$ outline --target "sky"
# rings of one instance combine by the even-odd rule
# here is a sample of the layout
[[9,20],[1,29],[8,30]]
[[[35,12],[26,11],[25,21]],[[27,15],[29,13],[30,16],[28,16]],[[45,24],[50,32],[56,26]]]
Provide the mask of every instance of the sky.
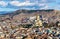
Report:
[[60,0],[0,0],[0,11],[15,11],[20,9],[21,10],[22,9],[31,10],[35,10],[48,9],[53,9],[60,10]]

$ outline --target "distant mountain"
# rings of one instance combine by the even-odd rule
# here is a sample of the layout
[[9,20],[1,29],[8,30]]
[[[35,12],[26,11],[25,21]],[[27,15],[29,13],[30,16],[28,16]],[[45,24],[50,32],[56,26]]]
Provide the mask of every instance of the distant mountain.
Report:
[[[54,11],[53,9],[48,9],[48,10],[16,10],[16,11],[0,11],[0,15],[8,15],[12,17],[21,13],[24,13],[25,14],[26,13],[26,14],[32,14],[33,13],[39,12],[39,13],[44,12],[44,13],[47,12],[47,13],[52,11]],[[44,11],[45,11],[45,12]]]
[[53,9],[48,9],[50,10],[22,10],[10,11],[0,11],[0,16],[2,13],[2,15],[6,14],[10,14],[13,13],[11,14],[18,13],[30,13],[40,11],[38,12],[43,11],[53,11]]

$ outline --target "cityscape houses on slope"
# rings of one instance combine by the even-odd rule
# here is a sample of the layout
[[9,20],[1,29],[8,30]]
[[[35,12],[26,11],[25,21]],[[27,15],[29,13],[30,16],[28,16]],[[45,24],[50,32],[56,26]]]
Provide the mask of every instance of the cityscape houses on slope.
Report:
[[[39,14],[40,18],[40,20],[44,21],[42,22],[48,24],[52,23],[56,24],[55,23],[60,20],[59,17],[60,15],[58,14],[60,14],[58,10],[56,14],[55,11],[56,10],[37,10],[33,11],[35,10],[28,11],[30,10],[25,10],[24,12],[20,12],[23,10],[18,10],[14,12],[13,13],[4,15],[5,16],[0,16],[0,21],[1,23],[4,22],[8,25],[11,23],[11,25],[16,26],[20,25],[21,24],[34,24],[34,23],[36,19],[36,14]],[[27,12],[25,12],[25,11],[26,11]],[[31,12],[32,11],[34,12]],[[55,17],[55,15],[56,15],[56,16]]]
[[[56,38],[56,39],[60,39],[60,27],[57,26],[60,26],[60,22],[59,22],[59,12],[54,14],[54,11],[48,11],[47,13],[46,11],[37,11],[37,12],[31,12],[31,11],[29,11],[30,13],[28,13],[27,10],[26,13],[24,13],[25,11],[23,13],[19,11],[14,13],[13,15],[10,14],[10,15],[5,15],[5,16],[2,16],[0,17],[0,39],[23,39],[23,38],[29,39],[30,38],[30,39],[34,39],[37,38],[37,39],[40,39],[41,38],[41,39],[46,39],[47,38],[47,39],[55,39]],[[55,16],[57,14],[57,16]],[[12,16],[12,18],[10,16]],[[19,13],[18,12],[19,12]],[[18,14],[17,14],[18,13]],[[33,27],[32,27],[33,26]],[[44,26],[44,27],[43,26]]]

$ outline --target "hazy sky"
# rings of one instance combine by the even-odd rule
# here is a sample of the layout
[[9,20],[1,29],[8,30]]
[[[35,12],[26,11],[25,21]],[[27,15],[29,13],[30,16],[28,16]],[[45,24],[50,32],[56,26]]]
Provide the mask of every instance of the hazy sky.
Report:
[[14,11],[20,9],[22,9],[33,10],[44,9],[55,9],[60,10],[60,0],[0,0],[0,11]]

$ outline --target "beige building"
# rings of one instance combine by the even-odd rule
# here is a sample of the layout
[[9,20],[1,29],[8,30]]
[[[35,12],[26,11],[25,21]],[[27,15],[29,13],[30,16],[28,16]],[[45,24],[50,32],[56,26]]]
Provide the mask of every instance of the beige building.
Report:
[[40,16],[38,15],[36,15],[35,26],[42,26],[43,25],[41,19],[40,21]]

